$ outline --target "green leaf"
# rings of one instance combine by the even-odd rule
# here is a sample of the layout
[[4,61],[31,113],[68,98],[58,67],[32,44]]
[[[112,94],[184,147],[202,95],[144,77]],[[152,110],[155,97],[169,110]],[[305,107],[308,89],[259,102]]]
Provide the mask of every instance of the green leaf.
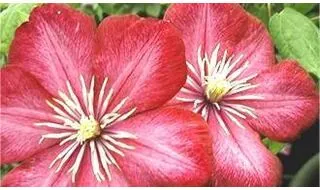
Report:
[[320,42],[319,35],[320,35],[319,28],[316,27],[312,21],[300,13],[290,8],[285,8],[283,11],[272,16],[269,22],[269,27],[271,35],[276,46],[282,59],[288,58],[297,59],[300,63],[307,71],[317,75],[318,79],[320,76],[319,62],[320,58],[319,51],[319,46]]
[[156,17],[158,17],[160,15],[161,11],[161,5],[159,4],[147,4],[146,7],[146,13],[151,16]]
[[297,11],[303,14],[305,14],[311,11],[317,4],[307,3],[285,3],[284,5],[285,7],[289,7],[296,10]]
[[0,49],[0,53],[8,54],[7,53],[10,45],[15,33],[16,28],[20,26],[23,22],[27,21],[30,13],[32,9],[37,5],[35,4],[10,4],[7,9],[6,9],[0,13],[0,29],[1,27],[0,36],[0,42],[1,44]]
[[268,10],[267,5],[268,4],[249,4],[246,8],[246,10],[257,17],[267,26],[268,26],[269,18]]
[[14,166],[7,164],[9,165],[2,165],[0,169],[0,179],[2,179],[4,175],[8,173],[13,167]]
[[285,143],[281,143],[276,141],[273,141],[268,138],[264,138],[263,141],[264,145],[274,154],[276,154],[280,152],[284,147],[286,145]]

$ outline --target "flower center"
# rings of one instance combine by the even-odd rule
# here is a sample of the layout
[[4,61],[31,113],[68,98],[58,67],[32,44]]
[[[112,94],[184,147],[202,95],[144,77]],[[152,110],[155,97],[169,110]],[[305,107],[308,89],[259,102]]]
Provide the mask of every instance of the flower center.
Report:
[[97,137],[101,134],[101,128],[99,124],[94,118],[93,116],[88,116],[90,117],[81,118],[80,123],[80,127],[78,132],[79,138],[81,141],[85,141]]
[[80,76],[81,92],[77,97],[70,82],[66,81],[67,92],[58,91],[59,97],[54,98],[45,102],[53,109],[55,121],[46,121],[34,123],[35,126],[41,127],[48,127],[52,129],[52,133],[43,134],[39,143],[41,143],[46,139],[61,139],[59,145],[64,147],[54,160],[50,164],[49,169],[57,165],[56,172],[60,171],[72,157],[75,157],[73,164],[68,171],[71,175],[73,184],[79,170],[86,149],[90,149],[92,170],[96,178],[100,182],[108,178],[110,182],[112,178],[111,171],[111,167],[120,168],[114,155],[125,156],[123,150],[134,150],[135,147],[123,142],[124,138],[134,140],[137,138],[135,135],[125,131],[117,130],[114,124],[121,121],[125,120],[134,114],[136,108],[133,108],[127,112],[119,112],[127,101],[128,97],[121,100],[113,109],[109,110],[110,101],[113,95],[113,89],[106,90],[108,78],[105,78],[101,87],[100,91],[95,90],[95,76],[92,77],[89,88],[86,85],[83,76]]
[[215,103],[219,102],[223,97],[225,95],[229,92],[232,87],[230,82],[225,79],[221,78],[222,77],[218,78],[207,77],[206,82],[205,81],[206,85],[205,94],[207,98],[210,102]]
[[[185,86],[181,90],[182,93],[177,96],[176,99],[182,102],[193,103],[193,111],[200,114],[207,122],[208,120],[210,111],[211,112],[225,132],[229,135],[228,127],[225,121],[226,117],[236,125],[242,128],[246,128],[240,120],[245,120],[247,117],[258,118],[253,107],[245,105],[243,100],[250,101],[250,100],[255,101],[265,99],[261,94],[255,94],[254,91],[249,92],[248,90],[257,88],[259,84],[253,84],[251,80],[259,74],[253,73],[246,76],[242,76],[249,66],[249,61],[242,60],[243,55],[229,55],[225,49],[221,58],[218,57],[219,53],[220,44],[218,44],[209,56],[205,51],[202,55],[201,46],[198,49],[197,63],[186,62],[188,69],[188,74]],[[220,116],[223,113],[225,117]]]

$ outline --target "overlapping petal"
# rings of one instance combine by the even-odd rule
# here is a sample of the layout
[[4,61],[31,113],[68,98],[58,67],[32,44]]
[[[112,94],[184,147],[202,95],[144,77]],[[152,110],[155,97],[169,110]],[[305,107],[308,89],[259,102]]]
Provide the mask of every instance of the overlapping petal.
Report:
[[[213,157],[213,169],[212,186],[274,186],[280,184],[282,172],[281,169],[282,167],[280,162],[277,157],[270,152],[262,143],[259,135],[249,127],[241,128],[232,121],[228,119],[225,114],[221,114],[230,134],[227,134],[222,128],[213,112],[210,112],[208,124],[213,139],[212,143]],[[242,125],[246,126],[246,121],[240,120]]]
[[78,11],[72,9],[68,6],[55,4],[46,4],[34,9],[31,14],[29,21],[20,26],[17,30],[9,52],[9,64],[15,65],[22,68],[35,76],[35,77],[42,85],[46,89],[53,95],[57,95],[57,90],[66,90],[66,81],[69,80],[78,95],[80,93],[79,78],[81,73],[85,77],[91,75],[92,68],[93,49],[94,45],[95,25],[94,19]]
[[313,80],[305,70],[295,61],[290,60],[286,60],[260,73],[258,77],[251,82],[259,85],[258,89],[246,92],[248,93],[255,94],[263,97],[263,100],[253,101],[243,101],[243,104],[248,105],[255,108],[255,111],[258,118],[248,120],[249,125],[260,133],[272,139],[282,141],[294,140],[303,131],[310,127],[318,116],[319,111],[318,108],[319,95],[317,91],[317,88]]
[[184,41],[186,49],[186,60],[192,64],[199,72],[199,68],[197,60],[198,58],[197,52],[200,45],[202,50],[202,55],[204,58],[204,53],[207,53],[210,59],[211,54],[215,47],[220,43],[219,61],[226,49],[228,52],[228,56],[234,54],[236,58],[243,54],[243,56],[241,60],[234,69],[236,69],[245,63],[245,61],[249,61],[250,63],[247,69],[239,78],[249,74],[256,73],[270,66],[275,62],[275,58],[271,39],[265,27],[259,20],[248,13],[239,5],[235,4],[175,4],[170,6],[166,12],[164,19],[174,24],[182,33],[182,37]]
[[50,97],[50,94],[29,74],[17,68],[11,67],[10,66],[1,70],[1,110],[0,114],[1,130],[0,137],[1,135],[1,163],[6,163],[20,161],[30,156],[39,151],[43,150],[52,145],[56,141],[48,141],[40,145],[39,142],[42,134],[48,133],[48,129],[33,126],[35,122],[39,122],[43,119],[49,120],[52,115],[50,108],[44,101]]
[[[109,77],[109,81],[115,93],[111,104],[110,109],[118,104],[123,98],[129,97],[128,102],[125,106],[124,110],[129,109],[133,106],[137,107],[138,112],[155,108],[163,104],[170,99],[177,93],[184,83],[186,78],[186,69],[183,43],[176,29],[169,23],[152,19],[139,19],[132,16],[124,17],[111,17],[102,22],[98,29],[98,35],[97,55],[95,65],[95,72],[100,78]],[[118,25],[121,29],[127,27],[123,30],[118,30]]]

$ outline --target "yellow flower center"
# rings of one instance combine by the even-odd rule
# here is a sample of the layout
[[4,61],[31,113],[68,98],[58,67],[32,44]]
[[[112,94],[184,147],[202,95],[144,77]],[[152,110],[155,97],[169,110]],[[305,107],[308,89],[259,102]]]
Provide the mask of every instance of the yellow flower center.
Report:
[[213,103],[219,102],[223,97],[226,93],[227,94],[232,87],[230,83],[230,82],[225,79],[217,78],[207,78],[206,85],[205,94],[208,100]]
[[79,136],[79,138],[83,141],[90,139],[92,139],[100,135],[101,131],[101,129],[99,123],[92,117],[94,116],[88,116],[90,117],[82,118],[80,121],[80,128],[78,132]]

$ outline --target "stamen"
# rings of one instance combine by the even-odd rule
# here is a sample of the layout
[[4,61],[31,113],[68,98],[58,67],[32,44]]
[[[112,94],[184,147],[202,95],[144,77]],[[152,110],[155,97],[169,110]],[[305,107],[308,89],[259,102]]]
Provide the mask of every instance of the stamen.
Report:
[[82,75],[80,75],[80,79],[81,85],[82,93],[84,104],[85,107],[88,108],[88,104],[87,99],[88,101],[87,94],[87,90],[86,85],[84,79]]
[[241,128],[244,129],[246,128],[234,117],[229,113],[227,112],[225,112],[226,114],[231,120],[232,121]]
[[86,146],[86,143],[84,143],[81,148],[77,156],[76,160],[74,164],[68,171],[68,173],[72,172],[72,182],[75,183],[75,177],[80,167],[80,164],[82,160]]
[[[79,169],[86,148],[86,144],[89,143],[90,148],[91,162],[92,169],[95,176],[98,181],[105,181],[105,176],[100,170],[100,161],[109,180],[111,180],[111,173],[108,165],[113,165],[120,169],[120,167],[111,153],[115,153],[125,157],[125,153],[120,149],[134,150],[134,147],[119,141],[123,139],[136,139],[137,137],[129,132],[112,130],[117,126],[113,123],[125,120],[132,116],[136,110],[136,108],[132,108],[127,112],[122,114],[118,113],[129,98],[127,97],[120,101],[110,113],[106,113],[108,108],[109,103],[113,93],[112,88],[107,94],[105,99],[103,100],[108,79],[105,78],[99,93],[98,101],[95,105],[95,78],[92,76],[88,92],[83,76],[80,75],[81,96],[82,95],[81,104],[69,81],[66,82],[69,96],[63,92],[57,91],[61,99],[53,98],[53,103],[46,101],[50,108],[52,108],[55,113],[52,117],[61,121],[59,123],[45,121],[34,123],[35,126],[42,126],[62,130],[67,132],[55,133],[51,133],[42,135],[39,143],[42,143],[44,139],[60,139],[60,146],[70,143],[63,151],[59,153],[49,166],[50,169],[59,160],[61,160],[55,172],[59,172],[64,167],[67,162],[80,146],[80,149],[72,166],[69,168],[68,173],[71,172],[72,182],[74,183],[76,179],[76,175]],[[58,104],[61,108],[53,104],[54,103]],[[106,129],[107,126],[111,128]]]
[[43,127],[42,126],[53,128],[59,129],[72,130],[77,130],[73,128],[72,128],[69,126],[59,124],[55,123],[48,122],[45,122],[41,123],[34,123],[35,126]]
[[[256,118],[257,117],[254,113],[254,109],[244,105],[229,103],[229,101],[248,100],[263,100],[265,97],[258,95],[249,93],[249,90],[259,87],[259,84],[253,84],[248,82],[257,76],[256,72],[250,75],[242,78],[239,78],[249,66],[249,61],[244,61],[243,65],[239,65],[238,64],[244,56],[242,54],[238,56],[232,55],[228,56],[227,50],[224,50],[222,58],[218,60],[220,45],[219,42],[211,54],[210,61],[208,60],[208,56],[206,52],[201,53],[201,45],[197,51],[197,62],[199,71],[189,62],[186,63],[191,74],[196,77],[200,77],[201,85],[200,85],[188,74],[186,83],[188,88],[184,87],[181,90],[182,94],[175,98],[182,102],[193,102],[193,112],[201,114],[204,119],[208,120],[208,112],[212,110],[219,124],[227,134],[230,134],[226,125],[220,113],[223,110],[228,118],[237,125],[242,128],[244,127],[235,116],[246,119],[246,115]],[[245,96],[241,93],[246,91],[248,92]],[[214,106],[208,105],[209,101]],[[198,93],[205,93],[198,96]],[[235,69],[237,65],[237,69]]]
[[197,77],[198,77],[199,80],[201,80],[199,75],[196,70],[193,66],[192,64],[187,61],[186,60],[186,64],[188,68],[191,72],[192,73]]
[[230,133],[226,125],[223,120],[219,114],[215,109],[214,111],[215,117],[216,117],[219,124],[228,136],[229,134],[230,136]]
[[187,78],[186,83],[190,85],[192,87],[199,92],[203,91],[202,90],[201,86],[192,79],[191,77],[187,76]]

